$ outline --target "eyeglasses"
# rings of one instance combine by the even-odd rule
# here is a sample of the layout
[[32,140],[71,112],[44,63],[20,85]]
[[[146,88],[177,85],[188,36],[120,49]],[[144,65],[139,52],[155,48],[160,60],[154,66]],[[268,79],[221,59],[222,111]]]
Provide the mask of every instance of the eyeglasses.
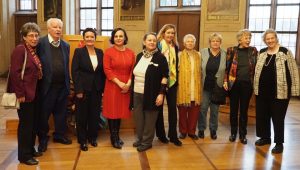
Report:
[[39,34],[28,34],[27,37],[34,38],[39,38]]

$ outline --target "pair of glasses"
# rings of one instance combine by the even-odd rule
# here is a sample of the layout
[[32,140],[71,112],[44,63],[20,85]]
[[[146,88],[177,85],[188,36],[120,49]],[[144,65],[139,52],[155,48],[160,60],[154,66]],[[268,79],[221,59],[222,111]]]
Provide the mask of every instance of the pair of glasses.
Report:
[[28,34],[27,37],[34,38],[39,38],[39,35],[37,34]]

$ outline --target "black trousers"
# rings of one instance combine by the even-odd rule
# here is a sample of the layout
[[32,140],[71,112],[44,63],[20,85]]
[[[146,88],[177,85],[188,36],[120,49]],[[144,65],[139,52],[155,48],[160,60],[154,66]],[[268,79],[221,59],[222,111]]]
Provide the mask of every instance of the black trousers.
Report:
[[101,103],[102,97],[100,92],[94,89],[94,90],[87,92],[84,93],[84,97],[81,99],[76,98],[76,113],[75,111],[76,119],[76,126],[78,143],[83,144],[83,143],[87,143],[87,140],[91,141],[92,140],[96,140],[98,136],[99,124],[99,120],[101,109]]
[[258,96],[256,96],[256,132],[258,137],[263,138],[270,138],[271,136],[271,120],[272,120],[274,131],[274,142],[277,143],[284,143],[284,123],[285,117],[289,102],[290,99],[276,99],[268,97]]
[[54,87],[50,87],[47,94],[41,99],[42,103],[41,112],[39,118],[38,133],[39,141],[49,140],[48,139],[49,126],[48,122],[50,114],[52,113],[54,118],[54,122],[55,130],[53,134],[54,139],[55,138],[62,138],[65,134],[67,127],[66,119],[67,113],[67,96],[66,90],[68,90],[64,87],[60,88]]
[[18,109],[18,113],[19,121],[17,134],[18,140],[18,160],[21,161],[26,161],[32,158],[34,149],[35,142],[37,131],[37,126],[38,114],[35,101],[31,102],[20,103],[20,109]]
[[[169,126],[168,137],[171,139],[175,139],[179,138],[177,136],[177,109],[176,105],[177,93],[177,86],[171,86],[173,87],[169,88],[167,93],[166,94],[167,103],[168,107],[168,118]],[[156,123],[156,136],[159,137],[165,137],[166,135],[164,127],[163,111],[163,107],[161,107],[160,111],[159,109],[158,117]]]
[[[240,134],[238,135],[243,136],[247,135],[247,131],[248,113],[249,104],[253,91],[252,83],[251,82],[243,81],[236,81],[233,86],[229,93],[230,103],[230,118],[231,130],[231,134],[237,134],[238,129]],[[240,109],[239,120],[238,119],[238,112]]]

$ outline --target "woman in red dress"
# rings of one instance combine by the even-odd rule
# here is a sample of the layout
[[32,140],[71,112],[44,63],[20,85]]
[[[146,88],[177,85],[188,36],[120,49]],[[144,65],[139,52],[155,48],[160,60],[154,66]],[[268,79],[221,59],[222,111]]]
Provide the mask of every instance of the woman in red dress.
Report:
[[129,110],[130,96],[129,89],[131,85],[131,77],[135,60],[135,55],[133,51],[125,47],[126,43],[127,45],[128,38],[125,30],[121,28],[117,28],[112,31],[112,33],[110,41],[113,46],[105,51],[104,56],[104,71],[107,77],[104,91],[103,102],[103,114],[108,120],[109,128],[111,136],[111,141],[112,145],[116,148],[121,149],[124,143],[119,137],[119,133],[121,118],[129,118],[131,115],[130,108]]

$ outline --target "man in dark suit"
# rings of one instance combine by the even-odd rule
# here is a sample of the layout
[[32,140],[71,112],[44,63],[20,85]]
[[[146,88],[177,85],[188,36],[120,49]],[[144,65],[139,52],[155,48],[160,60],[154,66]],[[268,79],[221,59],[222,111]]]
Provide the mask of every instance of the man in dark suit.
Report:
[[37,52],[42,64],[43,70],[43,78],[39,83],[40,93],[41,111],[39,121],[38,133],[39,141],[39,145],[38,149],[40,152],[44,152],[47,150],[47,146],[49,137],[48,135],[49,129],[48,120],[51,113],[53,113],[55,130],[53,134],[53,142],[56,142],[64,144],[70,144],[73,142],[65,136],[66,128],[67,101],[67,97],[69,93],[70,84],[69,67],[69,56],[70,46],[64,41],[60,39],[62,32],[63,23],[60,19],[56,18],[50,18],[47,22],[48,35],[41,38],[37,47]]

